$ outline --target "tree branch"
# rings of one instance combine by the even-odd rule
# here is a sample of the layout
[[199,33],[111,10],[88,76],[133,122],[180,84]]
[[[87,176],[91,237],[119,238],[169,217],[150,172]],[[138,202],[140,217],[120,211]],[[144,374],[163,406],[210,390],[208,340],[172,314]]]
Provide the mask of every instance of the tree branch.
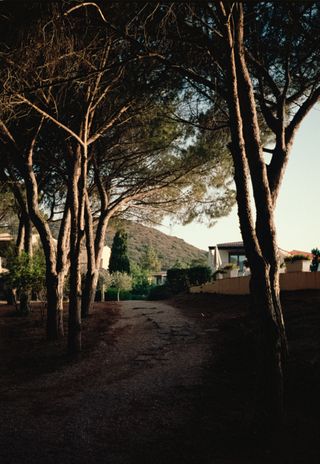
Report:
[[32,108],[40,114],[46,119],[50,120],[56,125],[62,129],[77,140],[81,145],[82,146],[84,146],[84,143],[82,139],[73,131],[55,118],[45,111],[40,108],[25,97],[23,95],[17,94],[18,98],[20,98],[21,102],[22,102],[26,104]]

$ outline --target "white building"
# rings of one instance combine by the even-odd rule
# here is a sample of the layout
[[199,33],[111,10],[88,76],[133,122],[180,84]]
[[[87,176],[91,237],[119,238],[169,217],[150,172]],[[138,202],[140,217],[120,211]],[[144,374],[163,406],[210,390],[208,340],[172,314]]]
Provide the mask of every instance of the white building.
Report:
[[[234,264],[238,267],[240,272],[244,272],[244,264],[247,258],[246,257],[244,246],[242,241],[237,242],[221,243],[214,246],[209,246],[209,250],[208,261],[209,266],[212,270],[216,270],[214,265],[215,253],[217,249],[221,259],[221,263],[219,267],[222,268],[226,265],[230,263]],[[279,248],[280,260],[283,261],[284,257],[288,256],[293,253]]]
[[[111,249],[106,244],[103,249],[102,255],[100,263],[100,269],[103,269],[108,270],[110,257],[111,253]],[[87,268],[87,252],[85,247],[83,247],[81,251],[80,258],[80,262],[81,272],[85,272]]]
[[214,253],[217,247],[221,259],[221,263],[220,267],[224,267],[226,264],[233,263],[239,267],[240,271],[243,271],[244,263],[246,259],[245,250],[242,242],[231,242],[227,243],[222,243],[215,246],[209,246],[209,257],[208,259],[210,268],[214,270],[213,259]]

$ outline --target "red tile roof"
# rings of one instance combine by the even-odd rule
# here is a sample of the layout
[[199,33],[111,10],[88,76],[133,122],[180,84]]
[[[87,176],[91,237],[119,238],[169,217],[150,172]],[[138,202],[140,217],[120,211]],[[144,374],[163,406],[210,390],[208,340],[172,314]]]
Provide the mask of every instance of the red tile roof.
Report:
[[313,256],[313,254],[312,253],[299,250],[291,250],[289,253],[292,255],[303,255],[309,258],[312,258]]

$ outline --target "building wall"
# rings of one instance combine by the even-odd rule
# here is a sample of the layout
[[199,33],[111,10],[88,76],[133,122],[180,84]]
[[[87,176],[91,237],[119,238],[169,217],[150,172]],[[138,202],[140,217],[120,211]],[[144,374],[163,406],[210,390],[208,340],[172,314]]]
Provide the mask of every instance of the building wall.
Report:
[[[222,267],[229,263],[229,251],[227,250],[219,250],[220,258],[221,256],[222,263],[221,267]],[[213,265],[212,258],[213,260],[214,249],[210,250],[209,249],[208,259],[208,263],[210,268],[213,270]],[[211,253],[211,257],[210,255]]]
[[[108,270],[109,263],[111,252],[111,251],[110,247],[106,246],[103,249],[102,256],[100,264],[100,268],[102,268],[106,270]],[[87,252],[85,248],[84,247],[81,251],[80,256],[80,261],[81,273],[85,273],[87,269]]]
[[229,263],[229,251],[227,250],[219,250],[221,259],[222,261],[222,266],[223,266]]
[[109,263],[111,252],[111,248],[107,246],[105,246],[103,250],[101,264],[101,268],[108,270]]

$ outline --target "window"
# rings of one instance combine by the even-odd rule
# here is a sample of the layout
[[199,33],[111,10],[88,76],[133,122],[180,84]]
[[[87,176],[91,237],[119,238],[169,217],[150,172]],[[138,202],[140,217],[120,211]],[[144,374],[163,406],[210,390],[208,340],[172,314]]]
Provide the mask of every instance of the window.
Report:
[[246,260],[246,256],[244,254],[236,253],[232,252],[234,253],[229,253],[229,263],[233,263],[239,267],[240,271],[243,271],[244,265],[244,261]]

